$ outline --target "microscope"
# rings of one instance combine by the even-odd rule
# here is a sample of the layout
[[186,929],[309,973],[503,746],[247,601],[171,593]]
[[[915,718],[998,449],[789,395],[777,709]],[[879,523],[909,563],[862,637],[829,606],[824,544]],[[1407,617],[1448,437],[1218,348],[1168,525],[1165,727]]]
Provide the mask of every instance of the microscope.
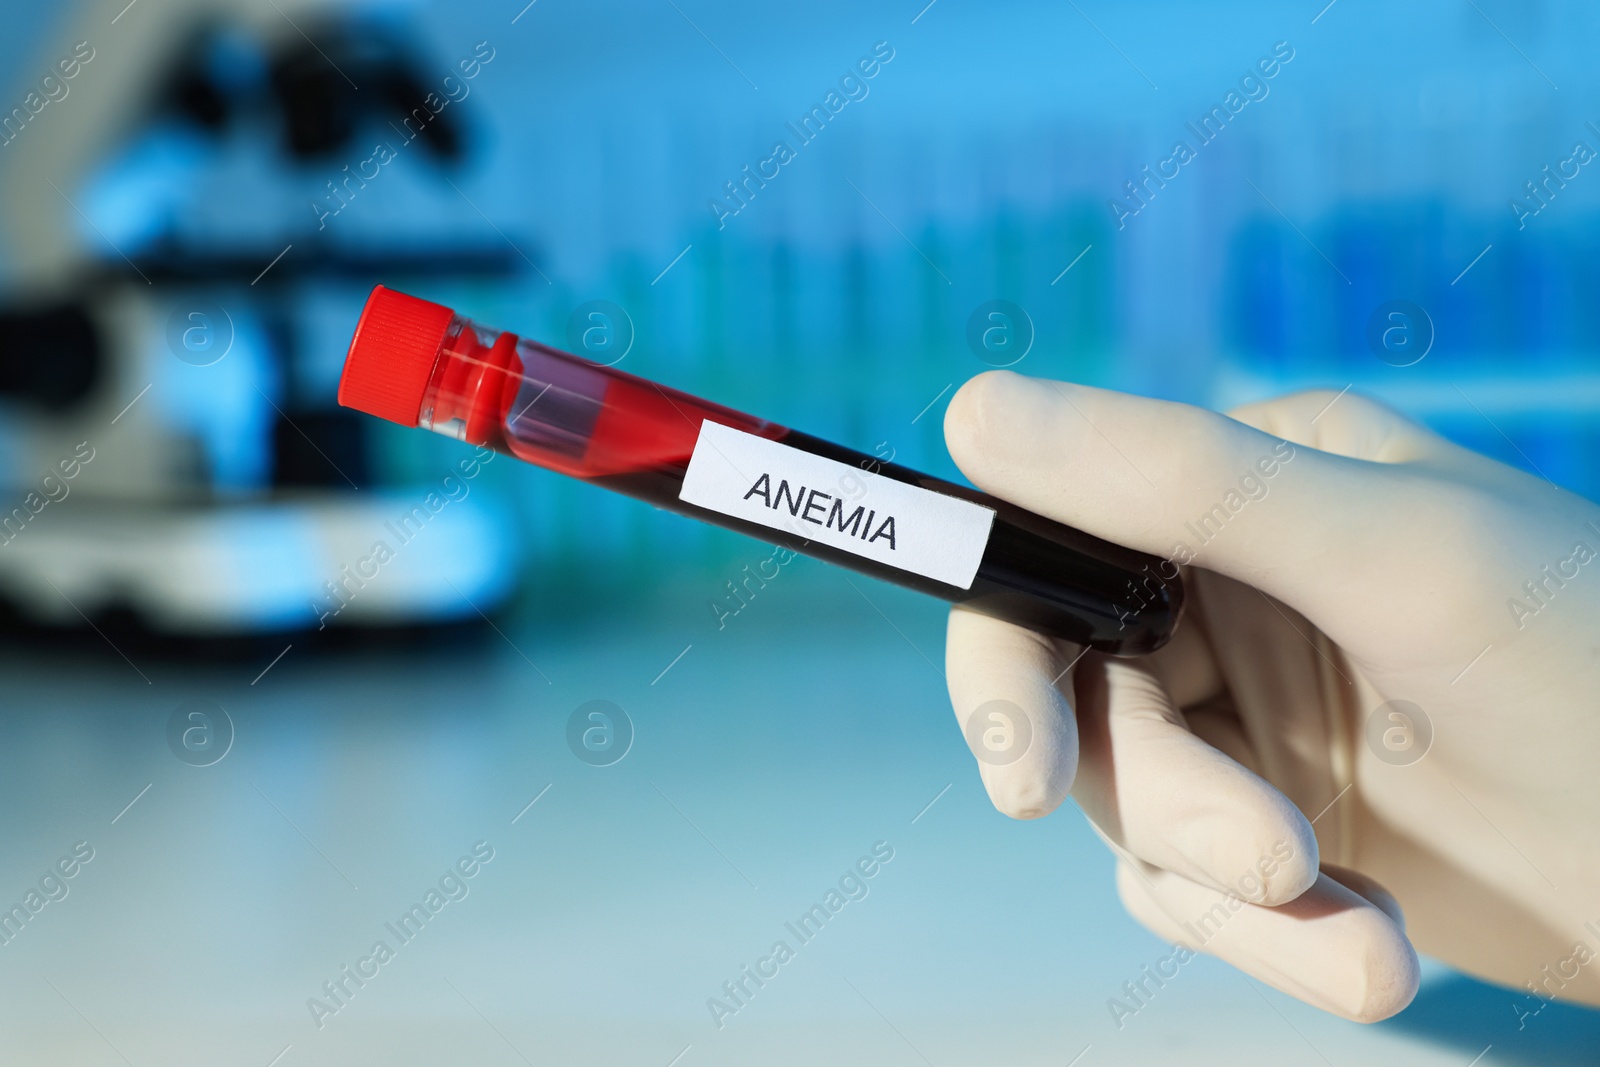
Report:
[[[15,631],[115,629],[183,638],[222,639],[336,629],[382,632],[484,619],[513,594],[519,565],[512,516],[484,482],[463,481],[453,458],[415,461],[402,477],[380,465],[366,435],[382,431],[335,405],[343,346],[374,283],[507,287],[529,261],[467,201],[459,182],[474,157],[471,84],[494,59],[488,42],[454,56],[419,47],[403,8],[306,0],[92,0],[31,60],[27,81],[0,104],[0,608]],[[397,520],[442,492],[447,503],[369,579],[349,580]]]

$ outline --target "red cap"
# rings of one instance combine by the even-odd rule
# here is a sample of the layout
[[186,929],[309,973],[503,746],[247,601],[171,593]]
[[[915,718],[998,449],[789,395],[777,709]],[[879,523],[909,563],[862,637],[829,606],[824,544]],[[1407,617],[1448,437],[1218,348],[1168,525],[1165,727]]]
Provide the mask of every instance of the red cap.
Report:
[[410,427],[417,426],[421,405],[438,354],[455,314],[452,309],[379,286],[372,291],[361,316],[347,354],[338,392],[339,404]]

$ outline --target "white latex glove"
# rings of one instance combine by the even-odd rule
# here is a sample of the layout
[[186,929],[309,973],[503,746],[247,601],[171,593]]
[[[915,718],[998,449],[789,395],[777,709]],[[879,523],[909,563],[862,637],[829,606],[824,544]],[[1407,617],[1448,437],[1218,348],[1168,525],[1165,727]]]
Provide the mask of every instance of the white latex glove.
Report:
[[[1118,888],[1129,912],[1164,939],[1213,954],[1287,993],[1347,1018],[1373,1022],[1401,1010],[1418,987],[1416,947],[1469,973],[1537,994],[1600,1004],[1600,506],[1454,445],[1360,395],[1307,392],[1222,415],[1188,406],[994,371],[969,381],[952,400],[944,427],[952,457],[978,487],[1030,510],[1118,543],[1186,564],[1187,611],[1170,646],[1142,660],[1116,660],[957,608],[949,618],[948,688],[961,725],[991,701],[1007,701],[1027,717],[1031,736],[1021,757],[974,744],[984,783],[998,809],[1019,819],[1045,816],[1070,793],[1119,856]],[[1432,747],[1416,759],[1431,722]],[[1005,729],[988,738],[1004,750]]]

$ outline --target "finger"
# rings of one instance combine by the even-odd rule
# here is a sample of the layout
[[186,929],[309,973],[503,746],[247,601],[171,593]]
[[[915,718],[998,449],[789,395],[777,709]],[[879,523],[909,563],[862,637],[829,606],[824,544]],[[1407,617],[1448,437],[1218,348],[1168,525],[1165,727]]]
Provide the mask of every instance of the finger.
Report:
[[1385,517],[1415,516],[1421,468],[1353,459],[1301,446],[1222,415],[1199,408],[1000,371],[982,374],[966,383],[949,404],[944,427],[951,454],[966,475],[980,487],[1028,509],[1096,535],[1182,564],[1194,561],[1269,591],[1309,614],[1314,606],[1371,603],[1359,594],[1381,595],[1395,570],[1371,565],[1376,549],[1386,558],[1401,557],[1410,524],[1385,522]]
[[1186,623],[1175,631],[1168,643],[1146,657],[1145,661],[1170,695],[1175,705],[1184,709],[1212,700],[1224,694],[1225,688],[1206,630],[1201,605],[1191,602]]
[[1358,894],[1383,912],[1403,933],[1405,929],[1405,918],[1398,900],[1383,886],[1375,880],[1357,871],[1345,867],[1324,863],[1321,868],[1323,873]]
[[1193,735],[1146,664],[1091,654],[1075,669],[1081,756],[1073,794],[1093,823],[1114,843],[1141,860],[1218,890],[1275,905],[1295,898],[1316,880],[1318,850],[1312,828],[1297,808],[1267,782]]
[[1141,870],[1126,862],[1118,867],[1118,891],[1128,912],[1158,935],[1192,951],[1204,951],[1304,1002],[1355,1021],[1374,1022],[1395,1015],[1414,998],[1420,979],[1419,961],[1410,943],[1382,909],[1325,874],[1300,898],[1278,907],[1263,907],[1220,893],[1167,872]]
[[1244,726],[1231,702],[1224,698],[1193,707],[1184,707],[1183,712],[1184,719],[1190,731],[1198,738],[1257,775],[1265,776],[1253,744],[1244,732]]
[[950,612],[947,635],[947,677],[952,706],[977,762],[983,783],[996,809],[1016,819],[1034,819],[1052,812],[1070,792],[1079,754],[1072,708],[1057,683],[1080,648],[1050,639],[1025,628],[957,607]]
[[1485,466],[1480,455],[1442,437],[1376,399],[1350,392],[1318,389],[1240,406],[1227,411],[1229,417],[1289,442],[1344,457],[1384,464],[1424,464],[1437,474],[1464,476],[1470,482],[1481,484],[1496,476]]
[[1310,390],[1230,409],[1228,416],[1273,436],[1339,456],[1384,463],[1402,463],[1438,459],[1453,447],[1438,435],[1377,400],[1348,391]]
[[[1340,720],[1330,712],[1352,700],[1349,665],[1298,611],[1274,602],[1254,588],[1200,567],[1188,572],[1199,618],[1207,630],[1230,635],[1213,653],[1230,699],[1230,704],[1255,758],[1251,765],[1312,819],[1328,812],[1346,782],[1335,773],[1344,745]],[[1327,856],[1334,857],[1347,842],[1340,833],[1345,809],[1339,807],[1316,824]]]

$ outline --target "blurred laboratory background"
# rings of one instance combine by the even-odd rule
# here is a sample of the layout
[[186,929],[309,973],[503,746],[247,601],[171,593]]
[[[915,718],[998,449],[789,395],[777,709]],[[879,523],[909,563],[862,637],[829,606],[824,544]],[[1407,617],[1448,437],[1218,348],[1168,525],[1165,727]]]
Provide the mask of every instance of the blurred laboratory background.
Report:
[[[1108,857],[1074,810],[1024,826],[990,810],[943,695],[942,605],[804,560],[765,569],[773,549],[500,457],[463,476],[467,447],[338,408],[337,377],[362,301],[378,283],[755,414],[950,478],[941,417],[955,387],[991,365],[1222,408],[1307,386],[1376,394],[1463,444],[1600,497],[1600,153],[1600,11],[1546,0],[976,4],[963,0],[757,5],[720,0],[101,0],[8,6],[0,16],[0,769],[0,906],[20,900],[81,843],[93,854],[0,948],[0,1058],[9,1063],[895,1063],[1253,1063],[1600,1064],[1600,1013],[1543,1003],[1433,966],[1415,1006],[1376,1028],[1338,1022],[1208,960],[1195,963],[1130,1019],[1107,1008],[1166,949],[1117,907]],[[874,847],[894,855],[820,937],[729,1015],[709,1005]],[[350,573],[430,491],[448,503],[372,577]],[[411,940],[387,930],[449,870],[462,890]],[[383,938],[398,952],[362,983],[345,976]],[[605,757],[573,738],[595,722],[611,732]]]

